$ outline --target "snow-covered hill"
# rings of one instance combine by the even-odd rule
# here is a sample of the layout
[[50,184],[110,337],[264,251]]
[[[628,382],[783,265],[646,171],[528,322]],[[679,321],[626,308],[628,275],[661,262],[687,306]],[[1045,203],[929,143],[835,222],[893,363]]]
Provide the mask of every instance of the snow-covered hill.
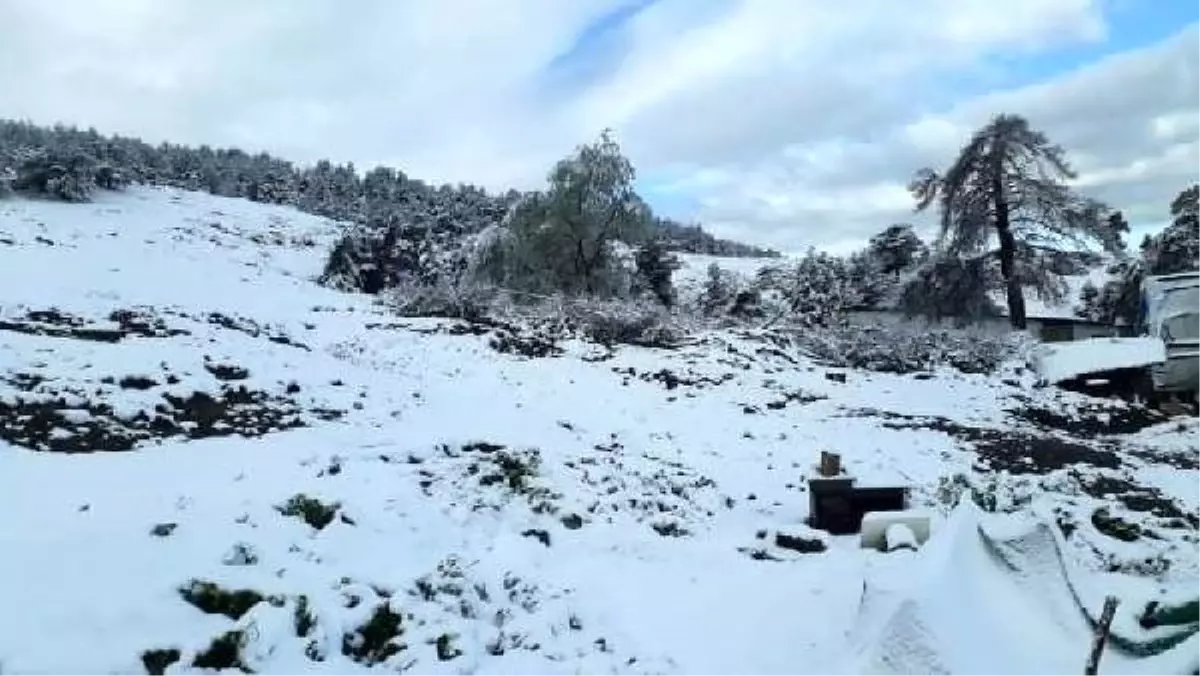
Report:
[[[1137,659],[1135,645],[1175,630],[1141,628],[1136,620],[1148,602],[1195,598],[1197,566],[1196,420],[1162,421],[1143,412],[1038,388],[1014,366],[1002,376],[965,375],[951,370],[903,375],[827,369],[777,334],[713,332],[674,351],[565,342],[557,355],[533,359],[509,352],[490,328],[432,319],[398,319],[363,296],[340,294],[314,284],[338,224],[282,208],[173,190],[137,188],[83,205],[0,200],[0,669],[2,673],[192,671],[216,667],[264,672],[579,673],[815,673],[875,671],[1078,672],[1091,634],[1077,604],[1095,614],[1106,592],[1123,598],[1115,629],[1130,645],[1108,650],[1101,671],[1151,673],[1193,668],[1198,643],[1194,633],[1156,657]],[[839,452],[859,482],[908,484],[915,502],[936,514],[933,540],[917,553],[882,554],[808,528],[805,479],[821,449]],[[969,499],[943,521],[962,488],[1009,517],[976,513]],[[1037,517],[1055,525],[1043,531],[1014,528]],[[1018,560],[992,555],[1033,541]],[[1062,550],[1063,564],[1033,555]]]

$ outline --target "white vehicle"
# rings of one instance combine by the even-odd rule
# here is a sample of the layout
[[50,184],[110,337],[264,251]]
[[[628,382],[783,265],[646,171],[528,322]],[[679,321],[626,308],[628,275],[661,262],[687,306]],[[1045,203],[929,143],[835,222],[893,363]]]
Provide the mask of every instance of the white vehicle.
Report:
[[1140,333],[1163,340],[1166,351],[1165,362],[1151,366],[1150,373],[1154,395],[1175,395],[1186,400],[1195,400],[1198,389],[1198,365],[1200,361],[1200,270],[1190,272],[1146,277],[1143,284],[1140,313]]
[[1196,403],[1200,381],[1200,271],[1146,277],[1142,283],[1137,337],[1099,337],[1077,341],[1046,343],[1035,349],[1031,365],[1044,382],[1095,396],[1113,396],[1132,397],[1154,407],[1172,398],[1188,403]]

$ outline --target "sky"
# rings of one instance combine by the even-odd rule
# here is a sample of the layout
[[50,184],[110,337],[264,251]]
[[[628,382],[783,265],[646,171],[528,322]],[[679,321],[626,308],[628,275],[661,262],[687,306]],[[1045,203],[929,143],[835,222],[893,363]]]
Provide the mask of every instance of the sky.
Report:
[[473,183],[495,190],[540,188],[552,163],[610,127],[637,169],[639,191],[660,214],[700,223],[717,235],[785,250],[849,251],[894,222],[912,222],[929,235],[930,217],[914,214],[905,186],[915,169],[946,167],[973,131],[997,113],[1019,113],[1067,150],[1081,191],[1125,212],[1137,234],[1163,226],[1171,199],[1200,175],[1200,7],[1192,0],[488,0],[56,0],[3,0],[0,14],[0,117],[75,124],[146,139],[264,150],[298,162],[352,161],[361,169],[386,163],[424,181]]

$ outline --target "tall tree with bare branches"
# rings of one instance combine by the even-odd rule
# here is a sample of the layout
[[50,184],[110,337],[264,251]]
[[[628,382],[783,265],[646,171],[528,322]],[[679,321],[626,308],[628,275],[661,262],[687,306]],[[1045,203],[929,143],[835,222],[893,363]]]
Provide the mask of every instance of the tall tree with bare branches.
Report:
[[1076,194],[1065,182],[1076,177],[1062,149],[1020,116],[1001,113],[975,133],[943,175],[927,167],[917,171],[908,187],[917,202],[917,212],[936,204],[941,216],[938,245],[944,253],[957,256],[978,256],[988,252],[994,236],[998,243],[998,255],[1011,325],[1018,330],[1026,328],[1026,309],[1022,286],[1035,270],[1020,270],[1022,250],[1058,249],[1067,244],[1080,244],[1091,239],[1107,247],[1113,239],[1108,231],[1107,210],[1099,203]]

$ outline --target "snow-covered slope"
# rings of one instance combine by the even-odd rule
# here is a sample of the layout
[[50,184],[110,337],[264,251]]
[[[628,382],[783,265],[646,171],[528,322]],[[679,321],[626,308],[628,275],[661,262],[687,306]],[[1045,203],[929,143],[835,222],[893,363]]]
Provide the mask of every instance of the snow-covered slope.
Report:
[[[338,225],[288,209],[177,191],[138,188],[82,206],[20,200],[0,201],[0,673],[190,671],[216,667],[272,672],[568,673],[814,673],[903,670],[913,649],[949,670],[1081,669],[1088,643],[1076,622],[1034,654],[968,630],[1027,618],[996,615],[946,636],[906,623],[862,593],[881,586],[952,614],[1037,613],[1030,603],[969,608],[905,583],[944,564],[938,552],[959,529],[935,529],[927,552],[882,554],[808,528],[804,480],[821,449],[836,451],[860,482],[911,485],[914,502],[943,512],[963,486],[973,486],[984,504],[1057,523],[1079,587],[1120,591],[1125,627],[1152,597],[1194,594],[1197,569],[1195,420],[1162,422],[1137,411],[1031,387],[1032,375],[831,373],[775,334],[709,333],[680,350],[614,349],[569,341],[559,355],[532,359],[508,352],[491,330],[447,321],[397,319],[365,297],[335,293],[313,283]],[[1140,660],[1110,650],[1101,671],[1152,673],[1189,667],[1198,647],[1194,635],[1166,655]]]
[[681,265],[672,278],[683,301],[694,301],[702,292],[707,279],[709,266],[715,264],[743,284],[747,284],[753,281],[760,270],[767,267],[789,265],[789,259],[785,257],[767,258],[743,257],[744,258],[722,257],[698,254],[676,254]]

